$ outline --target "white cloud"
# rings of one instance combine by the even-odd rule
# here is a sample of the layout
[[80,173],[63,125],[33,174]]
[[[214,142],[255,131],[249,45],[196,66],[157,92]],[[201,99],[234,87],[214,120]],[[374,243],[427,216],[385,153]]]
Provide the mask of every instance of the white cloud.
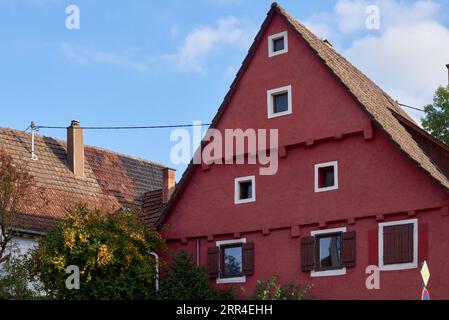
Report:
[[[405,104],[420,108],[431,102],[435,90],[438,86],[447,84],[447,70],[445,66],[449,61],[449,29],[441,21],[439,4],[433,1],[420,1],[408,2],[397,0],[376,0],[372,1],[358,0],[339,0],[331,12],[325,12],[311,18],[311,29],[316,32],[314,28],[322,31],[317,35],[329,37],[332,43],[336,40],[338,46],[343,48],[342,52],[347,58],[394,98]],[[377,5],[380,10],[380,30],[369,30],[364,26],[367,15],[365,10],[367,5]],[[417,112],[405,109],[410,114],[417,120],[424,115]]]
[[186,37],[183,43],[178,49],[176,53],[172,55],[168,55],[167,58],[175,60],[179,68],[183,70],[189,70],[197,72],[203,71],[203,64],[204,60],[213,50],[222,45],[235,46],[241,46],[245,47],[249,45],[252,33],[238,20],[234,17],[227,17],[229,18],[216,20],[216,26],[204,26],[196,28],[189,34]]
[[62,43],[60,48],[65,57],[70,60],[82,65],[86,65],[96,63],[110,64],[122,67],[136,71],[146,71],[149,69],[150,65],[148,57],[138,59],[136,56],[138,49],[134,48],[129,49],[124,53],[118,53],[102,51],[81,46],[76,46],[70,43]]

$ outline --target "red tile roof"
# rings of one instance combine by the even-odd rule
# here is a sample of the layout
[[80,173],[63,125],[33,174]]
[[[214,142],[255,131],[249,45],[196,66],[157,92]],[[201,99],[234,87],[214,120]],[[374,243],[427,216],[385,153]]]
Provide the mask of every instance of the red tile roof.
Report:
[[4,149],[12,156],[15,161],[26,161],[28,169],[35,179],[37,186],[42,188],[48,202],[44,208],[32,208],[23,213],[21,226],[25,229],[31,229],[36,231],[47,230],[55,220],[61,217],[69,210],[78,204],[85,204],[92,208],[103,208],[109,210],[127,208],[141,210],[144,202],[144,195],[148,192],[162,189],[162,171],[167,166],[91,146],[85,146],[85,178],[76,178],[68,166],[67,161],[66,142],[49,137],[37,135],[35,139],[37,160],[31,160],[31,135],[17,130],[0,128],[0,149]]

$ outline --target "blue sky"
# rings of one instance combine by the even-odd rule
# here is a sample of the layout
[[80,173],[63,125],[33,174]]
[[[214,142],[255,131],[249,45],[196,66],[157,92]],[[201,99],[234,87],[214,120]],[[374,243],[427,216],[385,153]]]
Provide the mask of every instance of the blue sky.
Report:
[[[194,120],[210,122],[229,87],[258,29],[270,7],[271,1],[226,0],[160,1],[133,0],[129,1],[0,0],[0,107],[2,111],[0,125],[24,130],[32,119],[39,125],[68,125],[72,119],[79,119],[84,126],[160,125],[190,123]],[[280,2],[289,12],[319,35],[328,38],[338,50],[394,97],[404,103],[419,107],[431,101],[434,89],[441,84],[446,84],[447,74],[443,64],[449,63],[449,1],[349,0],[331,0],[308,1],[286,0]],[[99,146],[170,165],[170,129],[138,131],[86,131],[86,144]],[[67,30],[65,9],[71,3],[80,7],[81,30]],[[381,27],[378,31],[365,28],[366,7],[373,4],[380,8]],[[42,130],[41,134],[65,139],[65,131]],[[178,166],[178,178],[186,166]],[[410,112],[419,121],[420,113]]]

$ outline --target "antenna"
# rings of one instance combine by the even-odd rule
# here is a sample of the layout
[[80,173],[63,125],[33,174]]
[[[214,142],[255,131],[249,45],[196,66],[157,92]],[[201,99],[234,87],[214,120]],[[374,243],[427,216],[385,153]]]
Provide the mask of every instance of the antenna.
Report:
[[38,130],[38,129],[35,124],[33,120],[30,125],[30,127],[32,131],[31,135],[32,139],[31,144],[31,159],[34,160],[38,160],[38,158],[35,152],[35,134]]

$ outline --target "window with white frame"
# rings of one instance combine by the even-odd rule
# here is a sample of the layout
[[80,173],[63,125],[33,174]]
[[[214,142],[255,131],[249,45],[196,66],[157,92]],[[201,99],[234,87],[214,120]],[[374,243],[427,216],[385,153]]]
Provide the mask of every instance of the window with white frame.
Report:
[[379,223],[378,237],[379,267],[382,271],[396,270],[413,269],[418,267],[418,226],[417,219],[412,219],[408,220],[404,220],[391,222]]
[[271,57],[279,55],[288,52],[288,35],[287,31],[286,31],[271,35],[268,38],[268,45],[269,57]]
[[348,230],[344,227],[342,228],[312,231],[311,235],[314,239],[315,266],[311,273],[311,277],[328,276],[337,276],[346,274],[346,268],[343,264],[341,254],[342,256],[342,235]]
[[219,275],[217,279],[217,284],[232,283],[242,283],[246,282],[246,276],[244,273],[243,262],[243,247],[246,243],[246,238],[241,239],[220,241],[216,241],[216,245],[219,249]]
[[315,165],[315,187],[314,185],[315,192],[322,192],[334,190],[338,189],[339,185],[338,184],[338,164],[337,160],[332,162],[322,163]]
[[267,91],[267,100],[268,114],[268,118],[272,118],[290,114],[292,113],[292,92],[291,85],[286,86],[270,90]]
[[253,202],[256,200],[256,195],[255,176],[249,176],[245,177],[236,178],[235,181],[234,204],[241,204]]

